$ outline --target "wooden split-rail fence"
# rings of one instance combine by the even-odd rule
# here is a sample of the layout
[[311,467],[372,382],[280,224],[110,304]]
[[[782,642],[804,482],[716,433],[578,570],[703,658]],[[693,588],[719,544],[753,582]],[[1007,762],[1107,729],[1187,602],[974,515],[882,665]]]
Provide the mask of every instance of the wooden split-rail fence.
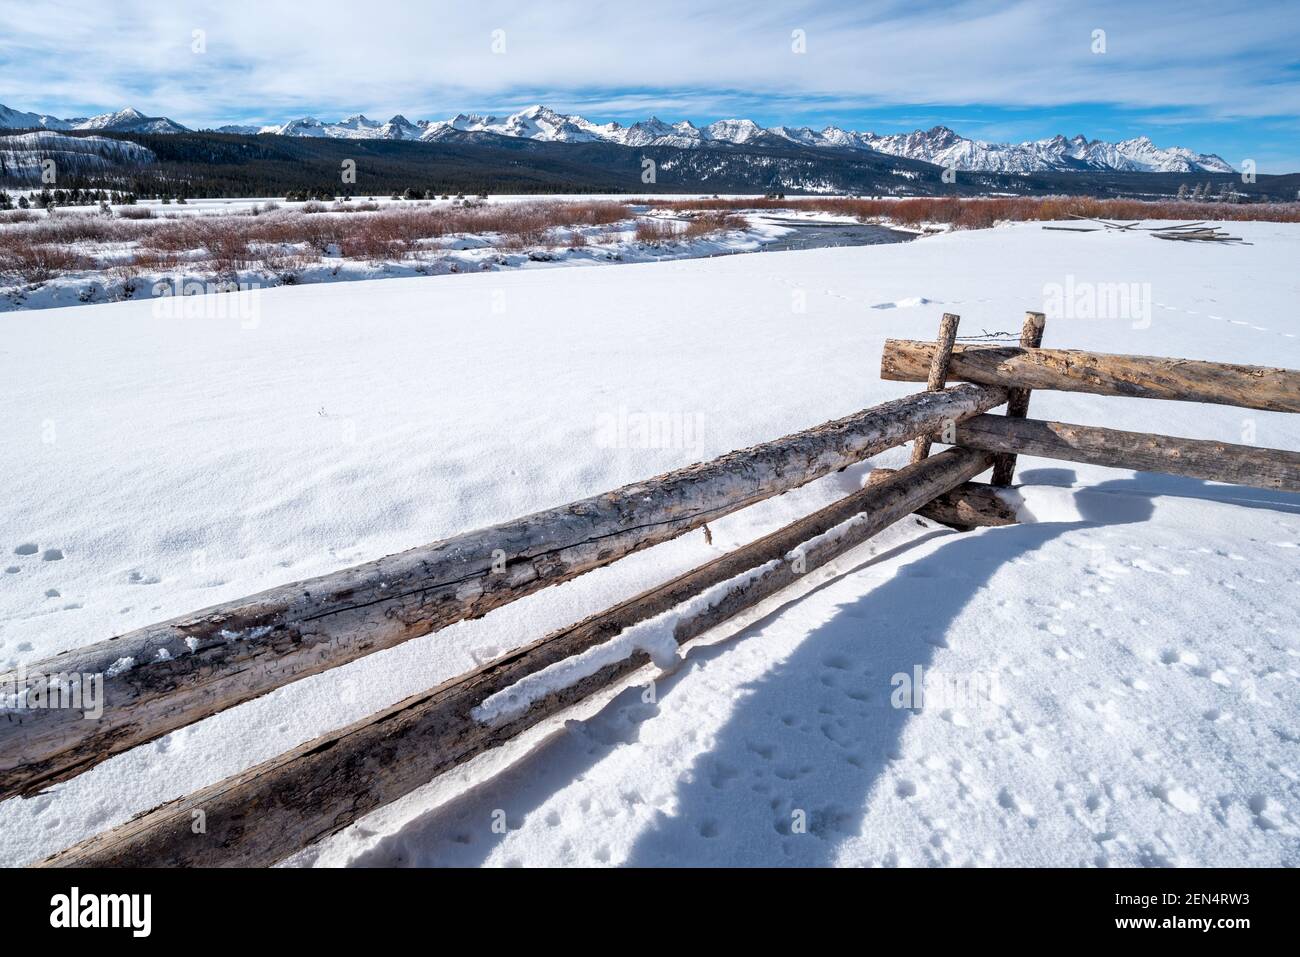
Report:
[[[76,844],[42,862],[46,866],[181,866],[270,865],[347,827],[355,821],[649,665],[650,654],[639,650],[511,709],[483,709],[528,677],[613,639],[637,624],[696,599],[676,621],[672,637],[681,645],[764,601],[913,512],[958,528],[1014,524],[1017,512],[1000,489],[1011,484],[1017,454],[1300,492],[1300,453],[1027,418],[1032,389],[1228,404],[1258,410],[1300,412],[1300,372],[1284,369],[1042,348],[1043,315],[1029,312],[1018,347],[957,344],[957,316],[944,316],[937,342],[886,340],[880,372],[885,379],[926,383],[926,390],[778,439],[586,499],[207,609],[55,656],[25,669],[28,676],[103,674],[103,716],[91,721],[74,709],[9,709],[0,721],[0,798],[35,795],[125,751],[291,683],[489,611],[705,525],[915,439],[911,464],[897,470],[876,469],[865,487],[824,508],[673,579],[406,700]],[[993,468],[991,484],[970,481]],[[930,456],[932,440],[952,447]]]

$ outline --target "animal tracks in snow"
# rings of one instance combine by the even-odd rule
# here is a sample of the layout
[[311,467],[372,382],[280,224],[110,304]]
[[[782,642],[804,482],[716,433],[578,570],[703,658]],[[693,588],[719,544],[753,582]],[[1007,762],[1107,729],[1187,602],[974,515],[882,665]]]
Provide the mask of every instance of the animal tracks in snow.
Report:
[[[1226,323],[1232,325],[1248,328],[1254,331],[1267,332],[1273,331],[1270,327],[1266,327],[1244,320],[1227,317],[1213,313],[1204,313],[1205,318]],[[1181,312],[1187,315],[1198,317],[1202,314],[1195,310],[1171,305],[1153,300],[1153,305],[1170,312]],[[1294,334],[1286,332],[1278,332],[1277,334],[1286,338],[1295,338]]]

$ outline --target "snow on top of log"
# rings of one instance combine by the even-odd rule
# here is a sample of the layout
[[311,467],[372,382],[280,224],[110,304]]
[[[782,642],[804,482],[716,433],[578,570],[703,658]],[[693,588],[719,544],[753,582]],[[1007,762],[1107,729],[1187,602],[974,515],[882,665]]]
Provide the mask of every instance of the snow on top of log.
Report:
[[609,640],[524,677],[517,682],[489,696],[470,713],[482,724],[495,725],[511,720],[525,713],[533,704],[639,652],[649,655],[654,664],[664,670],[671,670],[679,663],[676,630],[679,623],[697,616],[719,603],[732,591],[745,586],[781,565],[781,559],[774,559],[713,586],[674,608],[633,625]]

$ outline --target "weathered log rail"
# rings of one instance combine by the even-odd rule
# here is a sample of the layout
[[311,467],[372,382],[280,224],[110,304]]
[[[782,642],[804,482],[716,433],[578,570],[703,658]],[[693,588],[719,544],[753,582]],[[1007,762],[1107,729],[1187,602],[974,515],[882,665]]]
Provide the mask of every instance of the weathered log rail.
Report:
[[[882,378],[927,383],[928,391],[657,478],[305,582],[287,585],[51,658],[27,669],[30,674],[104,673],[104,719],[90,722],[66,710],[14,711],[0,727],[0,798],[34,793],[139,744],[297,680],[502,606],[915,439],[911,465],[899,470],[877,469],[866,487],[769,535],[432,689],[66,849],[43,862],[49,866],[271,865],[634,673],[764,601],[913,511],[960,529],[1016,523],[1016,493],[1007,488],[1019,453],[1300,492],[1300,453],[1027,419],[1029,390],[1040,389],[1224,404],[1271,411],[1300,411],[1300,374],[1294,370],[1041,348],[1042,316],[1030,313],[1018,348],[953,345],[958,317],[945,315],[937,343],[888,339],[882,354]],[[969,481],[996,463],[993,486]],[[931,440],[955,446],[930,457]],[[1007,416],[984,414],[1005,402]],[[202,834],[191,826],[201,811]]]
[[1220,442],[1181,438],[1005,416],[980,415],[955,426],[955,443],[962,447],[1000,453],[1022,453],[1048,458],[1142,471],[1161,472],[1212,481],[1300,493],[1300,453]]
[[[948,378],[1016,389],[1038,389],[1219,404],[1266,411],[1300,412],[1300,371],[1278,368],[1229,364],[1173,358],[1101,354],[1072,350],[974,345],[957,345],[951,355]],[[882,352],[881,377],[888,380],[926,382],[935,348],[934,343],[888,339]]]
[[1002,388],[966,385],[943,392],[908,396],[808,430],[590,498],[309,580],[276,588],[50,658],[27,668],[33,674],[103,674],[104,718],[90,722],[69,708],[18,711],[14,720],[0,722],[0,798],[36,791],[86,770],[113,755],[293,682],[461,621],[480,617],[493,609],[675,537],[742,508],[806,484],[922,434],[1006,402]]

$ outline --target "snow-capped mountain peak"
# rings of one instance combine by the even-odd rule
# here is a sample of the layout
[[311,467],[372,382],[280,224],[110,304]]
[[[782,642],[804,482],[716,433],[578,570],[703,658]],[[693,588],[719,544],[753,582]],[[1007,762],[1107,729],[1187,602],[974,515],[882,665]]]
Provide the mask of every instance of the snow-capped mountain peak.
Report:
[[351,129],[370,129],[378,127],[381,124],[370,121],[362,114],[354,114],[339,122],[338,126]]
[[739,144],[743,144],[761,135],[766,131],[751,120],[745,119],[729,119],[715,122],[704,127],[704,133],[708,139]]
[[144,114],[130,106],[113,113],[102,114],[86,120],[79,126],[83,129],[102,129],[137,123],[145,118]]
[[412,123],[399,113],[385,123],[376,126],[374,133],[377,138],[400,140],[418,140],[424,132],[424,125]]
[[79,121],[68,121],[69,128],[79,130],[150,133],[175,133],[188,132],[187,128],[165,117],[150,117],[131,106],[115,112],[103,114]]

